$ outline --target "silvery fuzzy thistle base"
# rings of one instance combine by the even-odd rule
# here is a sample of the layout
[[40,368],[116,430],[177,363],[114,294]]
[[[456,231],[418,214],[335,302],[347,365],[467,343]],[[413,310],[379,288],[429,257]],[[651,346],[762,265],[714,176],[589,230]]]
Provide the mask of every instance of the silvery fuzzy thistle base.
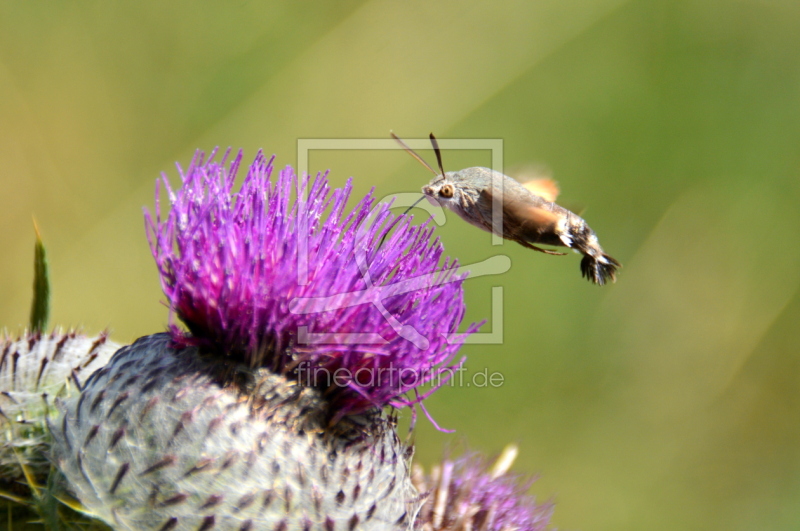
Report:
[[264,370],[254,370],[199,354],[196,348],[172,349],[167,333],[144,337],[117,352],[107,367],[95,373],[80,396],[66,403],[60,425],[53,426],[58,466],[70,480],[73,490],[89,512],[119,529],[142,530],[157,529],[310,529],[409,529],[422,500],[410,481],[407,449],[396,437],[392,420],[377,412],[348,420],[329,430],[327,405],[318,392]]

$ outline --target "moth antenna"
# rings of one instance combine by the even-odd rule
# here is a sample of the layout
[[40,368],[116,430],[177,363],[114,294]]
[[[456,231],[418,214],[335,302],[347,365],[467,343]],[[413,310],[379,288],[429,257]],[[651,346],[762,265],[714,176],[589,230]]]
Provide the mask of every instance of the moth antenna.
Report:
[[436,155],[439,167],[443,180],[445,177],[445,172],[443,166],[441,154],[438,142],[433,133],[431,131],[430,136],[431,142]]
[[390,130],[390,134],[403,148],[406,151],[419,162],[436,176],[438,173],[402,140]]

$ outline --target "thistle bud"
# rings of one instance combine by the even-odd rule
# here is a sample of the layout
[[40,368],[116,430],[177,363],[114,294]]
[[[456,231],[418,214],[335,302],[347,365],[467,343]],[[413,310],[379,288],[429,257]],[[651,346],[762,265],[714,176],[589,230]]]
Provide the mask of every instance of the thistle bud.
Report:
[[49,334],[27,331],[15,338],[7,336],[0,338],[0,489],[7,497],[28,505],[35,505],[37,486],[46,484],[51,464],[48,458],[52,439],[45,423],[47,418],[58,414],[53,401],[57,398],[64,399],[79,394],[82,383],[96,370],[104,366],[119,346],[108,340],[106,333],[96,337],[88,337],[76,331],[62,331],[57,329]]

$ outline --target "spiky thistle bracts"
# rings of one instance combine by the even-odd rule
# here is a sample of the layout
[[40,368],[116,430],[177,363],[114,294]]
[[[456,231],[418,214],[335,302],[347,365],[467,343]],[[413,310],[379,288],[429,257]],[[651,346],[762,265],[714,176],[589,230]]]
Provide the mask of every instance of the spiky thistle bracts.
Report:
[[223,530],[350,530],[401,531],[411,529],[421,499],[409,480],[408,449],[397,438],[393,421],[381,412],[349,417],[332,430],[327,426],[328,404],[317,389],[305,387],[265,369],[250,369],[246,365],[199,353],[197,347],[173,348],[166,333],[143,338],[117,352],[111,362],[88,380],[80,397],[62,403],[63,416],[52,424],[56,462],[87,511],[120,530],[151,531],[181,529]]
[[[441,385],[460,361],[453,359],[466,334],[456,335],[464,314],[462,275],[456,274],[457,263],[442,258],[443,249],[428,225],[412,226],[408,218],[392,216],[385,204],[371,212],[376,202],[371,192],[347,214],[345,208],[353,186],[348,182],[344,188],[331,191],[325,175],[297,177],[289,166],[273,179],[273,160],[258,152],[238,192],[232,188],[243,157],[240,151],[227,166],[228,152],[218,163],[199,152],[186,170],[180,170],[181,188],[172,191],[165,177],[160,182],[167,189],[171,210],[163,220],[159,210],[159,184],[157,188],[155,215],[145,212],[148,236],[170,309],[189,327],[189,335],[172,326],[172,336],[178,345],[198,345],[254,367],[266,367],[327,391],[326,397],[334,406],[336,418],[381,406],[410,407],[427,397],[415,391],[423,384]],[[383,247],[378,242],[392,230]],[[466,333],[477,330],[473,324]]]
[[63,331],[55,328],[50,334],[27,331],[16,337],[0,336],[0,438],[0,483],[4,481],[15,482],[23,477],[21,465],[26,465],[39,481],[46,476],[50,466],[47,456],[50,440],[45,425],[47,415],[57,415],[53,401],[58,396],[64,398],[79,392],[81,384],[96,370],[104,366],[119,346],[109,340],[105,333],[95,337],[88,337],[76,331]]
[[0,522],[40,521],[46,525],[55,526],[59,520],[64,528],[107,529],[103,526],[90,524],[87,518],[70,510],[56,501],[55,496],[61,493],[62,482],[50,477],[52,467],[51,456],[52,437],[47,425],[47,419],[58,417],[55,400],[79,394],[82,385],[94,371],[105,365],[118,346],[109,341],[105,333],[95,337],[89,337],[79,332],[54,329],[50,334],[27,330],[16,336],[10,336],[4,332],[0,334],[0,496],[6,500],[0,505]]

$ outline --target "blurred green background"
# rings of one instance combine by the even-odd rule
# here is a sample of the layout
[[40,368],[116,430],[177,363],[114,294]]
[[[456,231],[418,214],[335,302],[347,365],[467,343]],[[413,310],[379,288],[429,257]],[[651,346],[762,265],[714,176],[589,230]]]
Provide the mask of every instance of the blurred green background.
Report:
[[[469,369],[504,373],[503,387],[444,389],[427,402],[437,421],[457,434],[439,433],[424,419],[417,430],[417,461],[430,466],[448,445],[496,453],[509,441],[521,445],[518,471],[541,474],[532,492],[557,503],[554,523],[567,530],[800,529],[800,333],[800,4],[795,0],[550,0],[486,3],[353,0],[333,3],[281,2],[0,2],[0,322],[14,332],[28,320],[35,214],[51,259],[55,322],[97,333],[108,326],[119,343],[164,329],[167,316],[144,234],[141,207],[152,205],[154,179],[164,169],[174,178],[174,161],[187,164],[195,148],[244,147],[250,159],[259,147],[277,155],[279,165],[297,163],[297,138],[386,138],[391,128],[403,137],[503,138],[506,165],[547,164],[562,187],[561,204],[581,209],[608,252],[625,264],[616,285],[599,288],[580,278],[578,256],[550,257],[510,244],[492,248],[490,236],[454,218],[438,231],[449,253],[467,265],[501,252],[512,258],[511,272],[466,283],[469,321],[491,318],[491,287],[503,286],[503,345],[468,345]],[[431,176],[401,151],[312,152],[312,170],[331,168],[335,185],[353,175],[358,196],[374,185],[379,195],[416,190]],[[445,151],[445,168],[490,163],[489,152]]]

